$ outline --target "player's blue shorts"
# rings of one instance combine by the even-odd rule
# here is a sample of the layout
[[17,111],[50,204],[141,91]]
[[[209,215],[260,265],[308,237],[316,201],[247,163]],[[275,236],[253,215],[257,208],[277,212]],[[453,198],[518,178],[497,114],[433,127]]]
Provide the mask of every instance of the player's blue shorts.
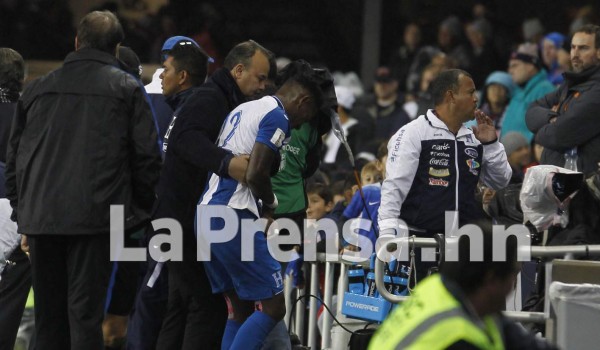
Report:
[[[213,293],[220,293],[234,290],[240,299],[255,301],[268,299],[283,291],[283,281],[280,263],[272,257],[268,250],[266,236],[261,232],[254,233],[254,261],[242,261],[241,248],[241,234],[242,228],[241,219],[248,219],[257,220],[256,216],[247,210],[235,210],[240,221],[238,232],[233,240],[227,242],[211,244],[211,262],[204,262],[206,272],[211,284]],[[215,230],[221,227],[210,227]]]

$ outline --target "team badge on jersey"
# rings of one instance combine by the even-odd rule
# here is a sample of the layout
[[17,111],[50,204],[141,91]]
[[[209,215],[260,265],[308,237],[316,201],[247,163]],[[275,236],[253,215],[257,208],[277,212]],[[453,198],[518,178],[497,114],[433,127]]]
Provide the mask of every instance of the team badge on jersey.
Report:
[[277,147],[282,147],[283,143],[285,139],[285,132],[279,128],[277,128],[277,129],[274,133],[270,141],[273,144]]

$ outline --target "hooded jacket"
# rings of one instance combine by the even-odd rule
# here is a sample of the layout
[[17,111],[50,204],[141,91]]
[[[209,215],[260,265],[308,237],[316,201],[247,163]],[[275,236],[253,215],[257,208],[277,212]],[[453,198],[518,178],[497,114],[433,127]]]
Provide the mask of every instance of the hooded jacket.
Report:
[[553,91],[555,88],[548,80],[547,72],[542,69],[535,75],[522,87],[517,86],[511,99],[505,111],[504,118],[502,124],[501,137],[512,131],[519,132],[525,136],[529,142],[533,138],[533,134],[528,129],[525,120],[525,116],[529,105],[537,99]]

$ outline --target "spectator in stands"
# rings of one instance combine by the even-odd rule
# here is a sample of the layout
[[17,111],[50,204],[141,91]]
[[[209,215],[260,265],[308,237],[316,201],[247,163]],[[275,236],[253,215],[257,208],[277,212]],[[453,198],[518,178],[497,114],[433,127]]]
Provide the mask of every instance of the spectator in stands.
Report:
[[467,37],[471,45],[471,56],[473,59],[472,67],[470,71],[473,77],[476,86],[482,86],[487,76],[494,70],[499,68],[498,61],[498,55],[495,50],[493,42],[493,29],[491,24],[486,18],[480,18],[469,23],[466,27],[466,31]]
[[438,28],[437,40],[439,48],[456,64],[456,67],[465,70],[470,70],[473,64],[473,59],[465,43],[462,23],[460,21],[456,16],[449,16],[441,22]]
[[[337,99],[337,112],[339,116],[341,125],[353,155],[356,156],[358,151],[363,144],[364,134],[364,126],[356,119],[352,117],[352,113],[355,97],[353,93],[349,88],[342,86],[335,86],[335,92]],[[345,147],[337,137],[333,131],[329,131],[325,140],[326,151],[324,153],[323,163],[327,169],[342,171],[350,170],[351,166],[349,155]]]
[[518,50],[512,53],[509,63],[509,72],[516,86],[514,94],[511,99],[505,113],[505,117],[502,123],[501,136],[513,131],[522,133],[529,142],[533,138],[533,133],[527,127],[525,120],[525,114],[530,104],[539,98],[554,90],[554,86],[548,81],[546,70],[541,67],[541,62],[537,53],[537,46],[533,44],[525,44],[520,46]]
[[306,195],[308,199],[308,206],[306,210],[306,219],[319,220],[328,215],[332,210],[334,205],[333,200],[333,195],[331,191],[328,186],[320,183],[316,183],[309,186],[306,191]]
[[91,12],[79,24],[75,41],[75,51],[67,56],[62,67],[28,85],[18,103],[7,153],[7,195],[13,208],[12,219],[17,221],[20,233],[27,235],[31,259],[33,282],[35,286],[36,349],[104,349],[102,325],[110,272],[110,205],[122,205],[125,233],[132,232],[147,224],[155,197],[154,187],[158,179],[160,160],[156,133],[151,113],[141,87],[132,76],[117,68],[119,63],[115,56],[119,44],[123,39],[123,30],[117,18],[111,12]]
[[492,225],[489,220],[479,220],[472,223],[480,228],[483,234],[483,261],[472,261],[468,241],[465,236],[461,237],[456,247],[458,251],[458,261],[443,261],[440,273],[430,276],[419,284],[409,300],[396,308],[377,331],[370,343],[369,349],[375,350],[408,349],[412,348],[485,350],[490,349],[556,349],[544,341],[529,333],[521,326],[503,317],[500,312],[505,308],[507,296],[514,288],[520,268],[517,258],[517,243],[515,237],[510,236],[506,243],[506,259],[497,262],[493,256],[495,239],[493,239]]
[[489,75],[485,82],[480,109],[492,119],[498,133],[500,132],[506,109],[515,90],[515,86],[510,75],[508,73],[501,71],[496,71]]
[[430,88],[432,83],[441,71],[445,69],[443,65],[432,63],[423,69],[420,80],[419,89],[415,96],[416,112],[414,112],[414,106],[410,106],[410,102],[405,103],[404,107],[412,120],[419,116],[426,114],[428,109],[434,108],[434,105]]
[[366,126],[364,130],[364,138],[370,140],[387,140],[398,129],[410,121],[410,120],[403,108],[403,101],[398,92],[398,82],[394,77],[390,69],[382,66],[376,70],[374,88],[374,96],[370,96],[365,104],[355,109],[353,116],[361,123],[365,125],[372,125],[371,132]]
[[577,169],[585,173],[591,173],[597,170],[600,159],[600,133],[598,129],[598,112],[600,108],[600,27],[595,25],[587,25],[582,27],[572,36],[570,53],[573,71],[565,73],[565,80],[558,90],[543,97],[533,103],[527,111],[526,119],[528,128],[535,133],[535,142],[544,147],[540,164],[550,164],[558,166],[565,166],[564,154],[571,149],[577,157]]
[[419,26],[415,23],[410,23],[405,26],[403,36],[403,44],[393,52],[389,62],[389,66],[399,84],[399,91],[406,92],[406,82],[408,77],[409,69],[421,45],[421,31]]
[[554,85],[560,85],[563,81],[563,70],[559,63],[558,56],[558,51],[563,47],[566,37],[560,33],[556,32],[552,32],[545,36],[542,42],[542,56],[543,62],[548,71],[548,80]]
[[528,43],[537,44],[543,39],[544,33],[544,27],[542,23],[539,18],[531,18],[525,19],[522,23],[522,28],[521,28],[524,41]]
[[[375,242],[378,236],[377,223],[377,212],[380,206],[381,192],[381,182],[383,178],[382,174],[377,170],[377,166],[375,161],[365,164],[361,172],[362,191],[356,190],[350,202],[343,212],[342,221],[344,222],[350,219],[359,218],[372,221],[371,222],[369,231],[360,229],[358,233],[363,236],[368,237],[375,248]],[[356,242],[350,242],[354,246]]]
[[512,170],[511,184],[516,183],[522,183],[524,176],[524,169],[529,165],[531,158],[531,154],[530,145],[522,134],[517,132],[510,132],[502,137],[501,142],[504,146],[508,161]]
[[381,162],[381,160],[378,164],[377,160],[365,164],[361,170],[361,185],[365,186],[368,185],[381,182],[383,180],[383,176],[378,166]]

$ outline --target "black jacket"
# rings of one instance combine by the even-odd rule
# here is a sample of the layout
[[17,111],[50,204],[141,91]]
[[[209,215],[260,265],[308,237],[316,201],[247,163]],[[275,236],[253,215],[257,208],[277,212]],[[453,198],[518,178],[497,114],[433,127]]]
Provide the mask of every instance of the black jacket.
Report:
[[0,103],[0,162],[6,163],[6,153],[8,141],[10,134],[10,130],[13,118],[17,103]]
[[229,153],[218,147],[215,143],[225,118],[231,110],[244,101],[243,95],[227,69],[221,68],[214,73],[204,85],[189,89],[167,99],[174,111],[174,115],[164,140],[165,158],[157,190],[158,196],[153,218],[174,218],[181,224],[184,232],[193,233],[196,206],[204,189],[208,171],[227,177]]
[[[541,159],[541,164],[549,164],[563,167],[565,162],[564,153],[573,147],[577,147],[578,155],[578,170],[587,173],[596,172],[600,158],[600,132],[598,114],[600,110],[600,66],[596,66],[579,73],[564,73],[565,81],[557,91],[553,92],[534,102],[529,108],[526,115],[527,126],[535,135],[535,142],[545,147]],[[557,116],[555,123],[549,123],[550,118]],[[553,106],[559,107],[557,112],[552,111]]]
[[119,204],[124,205],[125,229],[134,228],[147,222],[155,198],[154,189],[159,176],[160,158],[155,127],[149,107],[139,83],[131,76],[118,68],[118,61],[112,55],[90,48],[85,48],[69,54],[62,67],[31,83],[25,90],[18,103],[7,152],[7,195],[13,208],[13,221],[18,219],[19,231],[26,234],[64,234],[68,235],[110,233],[110,205]]

